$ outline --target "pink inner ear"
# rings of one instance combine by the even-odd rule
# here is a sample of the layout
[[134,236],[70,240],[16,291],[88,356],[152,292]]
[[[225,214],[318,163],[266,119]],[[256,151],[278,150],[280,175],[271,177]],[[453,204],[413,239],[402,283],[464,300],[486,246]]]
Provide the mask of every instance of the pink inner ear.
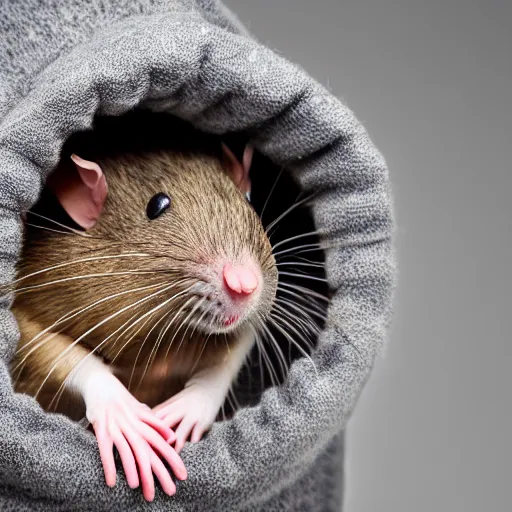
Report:
[[78,171],[83,182],[91,192],[93,201],[99,209],[98,218],[100,214],[107,196],[107,186],[105,177],[101,168],[97,163],[85,160],[73,154],[71,158],[75,164]]
[[74,154],[71,155],[71,159],[75,164],[78,171],[83,181],[89,188],[93,189],[97,184],[103,174],[101,168],[97,163],[85,160]]
[[246,145],[243,156],[243,163],[244,175],[248,176],[251,167],[253,155],[254,153],[254,148],[250,145]]
[[71,158],[75,165],[75,169],[60,168],[48,179],[48,184],[57,197],[62,206],[73,220],[84,229],[91,229],[96,223],[102,211],[107,195],[107,184],[102,169],[97,163],[85,160],[73,154]]
[[228,162],[227,163],[228,171],[235,183],[241,191],[242,193],[246,194],[250,193],[251,188],[251,184],[249,176],[249,172],[254,151],[251,145],[247,145],[243,153],[242,163],[240,163],[236,157],[226,144],[222,143],[222,148]]

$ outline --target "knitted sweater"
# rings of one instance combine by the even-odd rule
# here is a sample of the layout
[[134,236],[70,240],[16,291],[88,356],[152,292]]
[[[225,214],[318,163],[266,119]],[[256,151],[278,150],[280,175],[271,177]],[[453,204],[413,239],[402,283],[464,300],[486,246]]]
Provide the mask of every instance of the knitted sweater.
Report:
[[238,131],[248,133],[255,148],[278,166],[285,166],[306,193],[317,190],[311,213],[317,228],[337,244],[325,252],[325,270],[332,294],[327,322],[312,357],[317,371],[305,357],[294,361],[284,385],[266,390],[256,406],[243,408],[231,420],[216,423],[207,437],[198,444],[187,444],[182,454],[189,476],[172,498],[159,491],[153,503],[145,503],[140,491],[128,488],[121,470],[114,490],[106,487],[94,436],[64,416],[45,413],[31,397],[13,393],[7,366],[17,344],[18,328],[9,310],[11,296],[0,303],[0,510],[5,511],[121,511],[136,510],[175,511],[282,510],[337,511],[342,507],[343,431],[385,339],[390,316],[395,269],[393,245],[393,220],[387,169],[384,161],[350,110],[301,70],[256,41],[218,0],[1,0],[0,9],[0,285],[12,281],[22,240],[20,213],[35,204],[47,175],[57,164],[63,144],[72,133],[89,128],[95,115],[120,115],[138,106],[175,115],[205,131],[219,134]]

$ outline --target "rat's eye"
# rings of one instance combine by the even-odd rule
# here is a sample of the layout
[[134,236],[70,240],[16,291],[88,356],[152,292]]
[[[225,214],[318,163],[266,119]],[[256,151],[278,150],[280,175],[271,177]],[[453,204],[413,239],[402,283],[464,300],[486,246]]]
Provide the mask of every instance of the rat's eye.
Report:
[[246,192],[245,195],[246,200],[250,203],[251,201],[251,196],[250,192]]
[[146,210],[147,216],[150,220],[154,220],[165,212],[169,208],[171,204],[171,200],[169,196],[164,193],[158,193],[151,198],[148,203]]

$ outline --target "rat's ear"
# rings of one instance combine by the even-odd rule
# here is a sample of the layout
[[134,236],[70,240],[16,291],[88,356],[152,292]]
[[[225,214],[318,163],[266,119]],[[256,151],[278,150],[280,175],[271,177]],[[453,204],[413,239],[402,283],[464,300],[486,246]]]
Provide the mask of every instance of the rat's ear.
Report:
[[254,149],[249,145],[246,146],[243,154],[242,163],[240,163],[236,157],[226,144],[222,143],[222,147],[225,158],[228,173],[243,194],[249,197],[251,190],[251,183],[249,175]]
[[91,229],[96,223],[102,211],[107,195],[107,183],[101,167],[96,163],[85,160],[73,154],[71,158],[74,163],[74,169],[65,168],[59,169],[48,178],[48,186],[57,197],[61,205],[72,219],[84,229]]

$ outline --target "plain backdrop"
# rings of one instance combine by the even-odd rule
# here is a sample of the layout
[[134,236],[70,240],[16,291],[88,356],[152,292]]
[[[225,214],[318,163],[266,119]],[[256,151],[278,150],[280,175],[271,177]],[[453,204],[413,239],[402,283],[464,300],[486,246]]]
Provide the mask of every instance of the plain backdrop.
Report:
[[225,0],[261,41],[302,67],[344,101],[358,116],[387,160],[393,182],[399,235],[398,243],[400,272],[394,325],[388,345],[360,399],[348,430],[345,512],[512,511],[512,351],[510,342],[512,266],[512,1],[505,0]]

